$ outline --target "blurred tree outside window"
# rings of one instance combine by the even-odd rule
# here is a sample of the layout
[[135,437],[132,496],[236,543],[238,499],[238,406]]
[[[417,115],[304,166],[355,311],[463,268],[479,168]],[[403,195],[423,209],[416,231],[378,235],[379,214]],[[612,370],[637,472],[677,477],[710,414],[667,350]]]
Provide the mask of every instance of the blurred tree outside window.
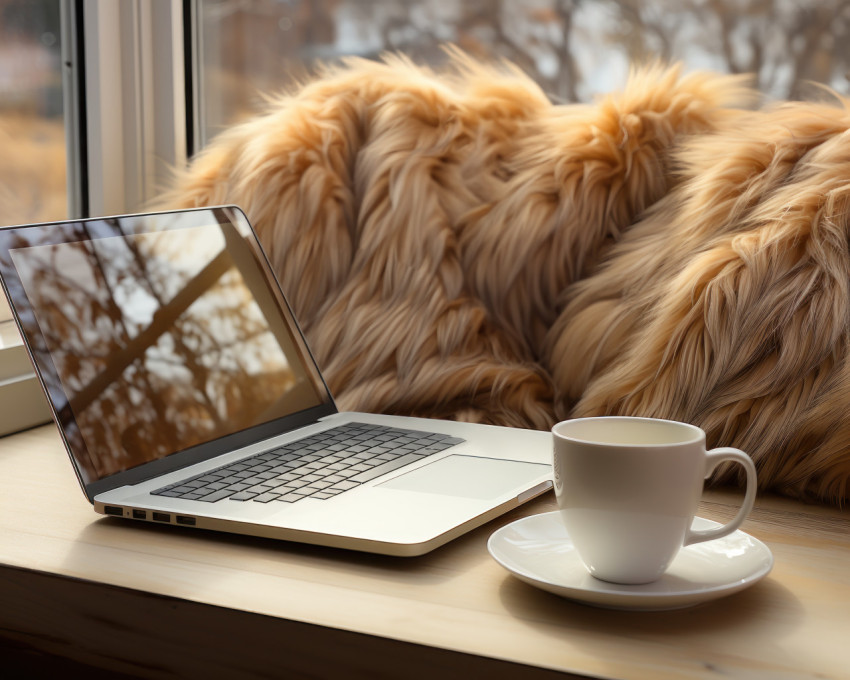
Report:
[[480,59],[507,58],[536,80],[554,102],[586,101],[623,85],[630,65],[654,59],[683,62],[686,70],[707,69],[721,72],[754,74],[758,88],[769,98],[782,99],[806,97],[808,81],[826,84],[845,96],[850,92],[850,0],[199,0],[199,16],[202,38],[202,78],[203,139],[208,139],[230,123],[256,110],[263,97],[291,86],[312,72],[317,62],[333,62],[345,54],[374,58],[387,51],[403,52],[419,63],[437,66],[447,59],[440,45],[452,42]]
[[[59,0],[0,0],[0,226],[67,218],[66,159],[61,82]],[[0,322],[12,318],[5,297],[0,294]]]
[[0,226],[67,218],[66,153],[62,100],[62,68],[60,52],[60,0],[0,0],[0,151]]

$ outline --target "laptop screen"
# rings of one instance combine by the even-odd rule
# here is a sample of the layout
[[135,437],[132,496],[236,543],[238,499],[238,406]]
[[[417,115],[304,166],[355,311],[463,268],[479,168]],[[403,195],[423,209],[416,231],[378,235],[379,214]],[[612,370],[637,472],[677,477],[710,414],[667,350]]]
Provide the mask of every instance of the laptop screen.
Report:
[[[285,424],[285,418],[333,403],[251,229],[241,212],[233,208],[214,208],[10,228],[0,231],[0,273],[83,484],[88,484],[209,443],[271,423]],[[267,437],[286,428],[264,428]]]

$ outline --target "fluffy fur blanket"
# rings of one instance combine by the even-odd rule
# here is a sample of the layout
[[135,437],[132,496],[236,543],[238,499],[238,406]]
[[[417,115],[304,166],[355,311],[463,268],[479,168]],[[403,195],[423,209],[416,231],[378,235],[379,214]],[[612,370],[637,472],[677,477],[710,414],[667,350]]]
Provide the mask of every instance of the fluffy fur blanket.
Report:
[[395,57],[380,63],[353,61],[270,103],[267,112],[222,133],[182,172],[160,205],[176,207],[236,203],[252,220],[341,407],[542,428],[570,415],[627,414],[680,419],[705,428],[710,445],[737,445],[756,459],[762,488],[839,503],[847,498],[850,475],[850,248],[850,114],[844,105],[789,103],[766,110],[749,110],[755,96],[740,78],[652,67],[633,73],[624,89],[591,105],[552,105],[532,81],[510,66],[488,67],[456,54],[454,69],[438,75]]

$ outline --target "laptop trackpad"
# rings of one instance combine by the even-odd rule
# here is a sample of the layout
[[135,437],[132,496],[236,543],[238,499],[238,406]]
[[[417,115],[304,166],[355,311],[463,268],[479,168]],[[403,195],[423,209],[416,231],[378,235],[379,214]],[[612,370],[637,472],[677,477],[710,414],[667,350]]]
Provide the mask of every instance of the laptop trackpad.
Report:
[[526,488],[527,484],[547,472],[548,465],[524,462],[463,455],[451,455],[378,485],[385,488],[431,493],[486,500],[497,497],[515,489],[518,493]]

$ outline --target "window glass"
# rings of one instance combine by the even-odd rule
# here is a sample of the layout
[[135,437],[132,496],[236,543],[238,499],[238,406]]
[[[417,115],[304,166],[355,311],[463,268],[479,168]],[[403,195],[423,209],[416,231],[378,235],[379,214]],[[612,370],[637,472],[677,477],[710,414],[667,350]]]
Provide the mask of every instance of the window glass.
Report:
[[5,225],[67,218],[66,159],[62,97],[62,68],[60,50],[60,0],[0,0],[0,150],[0,226]]
[[686,68],[756,73],[759,88],[774,99],[803,97],[806,80],[824,83],[847,95],[850,64],[850,6],[843,0],[201,0],[199,4],[203,51],[202,105],[204,112],[202,139],[207,139],[225,125],[253,110],[266,94],[273,93],[305,76],[319,60],[330,61],[347,54],[373,58],[388,50],[406,53],[419,63],[438,64],[446,58],[439,45],[452,42],[479,58],[504,57],[514,62],[539,82],[553,101],[589,100],[596,94],[622,86],[630,64],[657,57],[684,62]]

